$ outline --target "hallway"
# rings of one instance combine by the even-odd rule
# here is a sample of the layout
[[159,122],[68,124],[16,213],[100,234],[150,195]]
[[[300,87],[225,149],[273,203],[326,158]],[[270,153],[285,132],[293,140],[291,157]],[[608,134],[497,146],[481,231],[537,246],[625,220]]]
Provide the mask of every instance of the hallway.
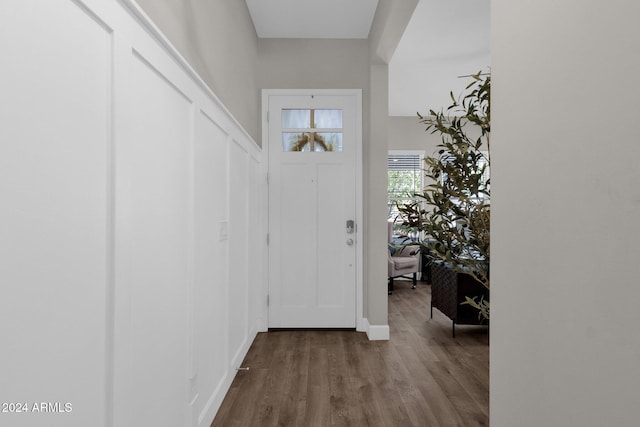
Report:
[[430,286],[420,283],[415,291],[400,281],[393,295],[389,296],[389,320],[391,335],[390,341],[368,341],[365,334],[348,331],[281,331],[258,334],[242,366],[251,368],[238,373],[214,421],[211,426],[390,426],[488,426],[489,388],[489,347],[486,327],[457,326],[457,338],[451,338],[451,322],[435,309],[433,319],[429,320]]

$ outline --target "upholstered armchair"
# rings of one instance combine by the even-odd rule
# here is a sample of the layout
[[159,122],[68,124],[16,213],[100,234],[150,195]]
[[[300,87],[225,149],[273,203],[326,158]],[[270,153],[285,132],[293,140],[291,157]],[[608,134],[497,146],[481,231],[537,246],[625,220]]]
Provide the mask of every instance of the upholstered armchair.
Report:
[[398,246],[392,243],[393,223],[388,221],[388,240],[389,244],[388,251],[388,293],[391,294],[394,288],[394,279],[402,277],[407,279],[406,275],[412,275],[412,289],[415,289],[417,284],[417,274],[420,265],[419,256],[420,245],[416,244],[414,245],[410,244],[406,245],[402,244]]

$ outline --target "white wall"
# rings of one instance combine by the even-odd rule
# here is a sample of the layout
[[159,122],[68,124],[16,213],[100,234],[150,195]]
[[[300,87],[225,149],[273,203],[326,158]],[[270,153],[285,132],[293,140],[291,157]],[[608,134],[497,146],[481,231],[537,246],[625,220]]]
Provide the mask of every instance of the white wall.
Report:
[[365,124],[369,143],[364,148],[363,156],[364,160],[365,204],[365,231],[367,238],[365,250],[366,269],[365,280],[368,284],[365,288],[366,313],[374,333],[368,336],[377,335],[381,338],[389,338],[388,319],[387,272],[387,252],[386,248],[387,236],[387,173],[389,122],[389,85],[388,64],[418,2],[417,0],[380,0],[374,18],[369,36],[369,71],[369,121]]
[[368,84],[368,40],[298,39],[259,39],[258,46],[258,67],[260,72],[256,75],[259,89],[362,89],[366,91]]
[[259,137],[259,92],[256,84],[258,39],[245,1],[228,1],[138,0],[139,4],[154,22],[176,47],[251,136],[257,142]]
[[[258,45],[258,87],[265,89],[363,89],[363,151],[364,169],[363,173],[364,193],[364,313],[370,338],[388,338],[386,275],[386,182],[388,99],[388,81],[387,66],[378,60],[375,66],[371,65],[373,49],[369,40],[260,39]],[[387,42],[389,36],[382,35],[391,7],[378,15],[378,40]]]
[[387,243],[387,192],[388,176],[387,171],[388,151],[387,147],[388,133],[388,66],[384,64],[370,64],[369,74],[371,81],[371,90],[369,108],[371,112],[369,126],[370,143],[364,151],[363,156],[365,161],[364,172],[366,185],[365,212],[365,232],[368,238],[364,250],[365,257],[368,267],[364,277],[368,284],[366,289],[365,298],[369,323],[388,339],[389,334],[388,323],[388,303],[387,280],[388,274],[386,257]]
[[[368,40],[288,39],[259,39],[259,64],[258,85],[265,89],[363,89],[363,153],[369,152],[372,143],[369,136],[368,127],[370,113],[369,48]],[[370,304],[366,295],[376,296],[380,301],[383,297],[386,304],[386,292],[371,292],[370,288],[385,280],[386,272],[379,281],[371,272],[372,266],[367,255],[368,248],[374,244],[367,229],[369,223],[367,202],[370,183],[368,179],[364,179],[364,248],[365,253],[363,265],[364,272],[363,283],[365,297],[363,311],[367,323],[387,324],[387,313],[386,305],[381,309],[370,310]],[[365,153],[362,158],[367,168],[367,158]],[[372,320],[371,315],[377,320]],[[370,329],[366,325],[364,329]]]
[[[9,1],[0,4],[1,48],[7,64],[1,68],[0,191],[2,195],[0,263],[0,328],[4,342],[0,354],[0,402],[28,402],[29,414],[0,414],[0,424],[15,426],[209,426],[257,330],[264,324],[262,257],[264,248],[254,237],[263,234],[264,179],[260,179],[262,156],[259,148],[220,102],[153,27],[139,25],[147,19],[133,3],[128,11],[115,1]],[[51,403],[58,413],[33,413],[33,403]]]
[[638,426],[640,343],[638,336],[640,288],[640,225],[640,141],[632,125],[640,114],[637,78],[640,73],[640,50],[639,3],[620,0],[607,2],[557,1],[518,2],[498,0],[492,1],[492,252],[491,425],[496,427],[529,426]]
[[436,145],[441,142],[441,138],[438,134],[433,134],[429,131],[425,131],[426,125],[420,123],[418,117],[409,117],[393,116],[389,118],[388,150],[415,150],[424,151],[426,155],[433,155],[437,150]]

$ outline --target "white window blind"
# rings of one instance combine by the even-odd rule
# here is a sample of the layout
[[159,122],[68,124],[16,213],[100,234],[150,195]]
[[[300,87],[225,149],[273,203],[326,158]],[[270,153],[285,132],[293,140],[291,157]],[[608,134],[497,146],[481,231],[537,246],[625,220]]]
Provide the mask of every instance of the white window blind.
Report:
[[393,171],[420,171],[422,164],[422,157],[418,154],[388,154],[388,170]]

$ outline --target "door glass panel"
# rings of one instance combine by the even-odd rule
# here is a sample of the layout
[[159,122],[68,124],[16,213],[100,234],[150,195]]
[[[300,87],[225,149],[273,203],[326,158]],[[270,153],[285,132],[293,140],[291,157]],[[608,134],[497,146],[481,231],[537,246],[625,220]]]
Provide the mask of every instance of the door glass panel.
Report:
[[334,132],[332,133],[316,133],[314,148],[314,152],[332,151],[337,152],[342,152],[342,132]]
[[320,109],[314,111],[315,121],[315,128],[322,129],[342,129],[342,110],[336,109]]
[[312,132],[302,132],[298,133],[290,132],[282,132],[282,148],[284,152],[342,152],[342,132],[324,132],[320,133]]
[[282,109],[282,129],[306,129],[311,128],[311,124],[310,119],[311,117],[310,110],[306,109]]
[[309,133],[304,133],[282,132],[282,146],[284,152],[289,152],[310,151],[309,137]]
[[[282,150],[285,152],[342,152],[342,137],[343,113],[341,109],[281,109],[282,125]],[[291,132],[296,130],[300,132]]]

